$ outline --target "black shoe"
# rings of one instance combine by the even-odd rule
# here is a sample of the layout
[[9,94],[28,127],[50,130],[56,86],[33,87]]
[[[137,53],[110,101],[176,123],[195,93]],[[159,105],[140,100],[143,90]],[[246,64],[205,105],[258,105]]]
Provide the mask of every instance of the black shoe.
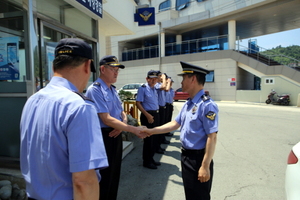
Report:
[[163,151],[167,150],[165,149],[160,147],[159,149]]
[[156,161],[153,160],[153,164],[156,166],[160,166],[162,164],[160,162]]
[[167,136],[171,137],[175,134],[168,132],[170,133],[164,134]]
[[165,140],[161,143],[164,144],[170,144],[170,141],[166,140]]
[[164,154],[164,151],[162,149],[158,149],[157,151],[156,149],[156,153],[160,154]]
[[157,166],[155,164],[151,163],[149,164],[143,164],[144,167],[151,169],[157,169]]

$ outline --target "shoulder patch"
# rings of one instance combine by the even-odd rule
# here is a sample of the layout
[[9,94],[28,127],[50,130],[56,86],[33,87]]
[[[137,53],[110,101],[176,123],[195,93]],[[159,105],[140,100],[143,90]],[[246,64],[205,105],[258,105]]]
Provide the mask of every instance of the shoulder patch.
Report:
[[204,102],[210,99],[210,97],[204,94],[201,96],[201,98]]
[[94,82],[93,85],[95,86],[99,86],[102,85],[98,82]]
[[211,111],[209,111],[206,115],[207,118],[212,121],[215,119],[216,115],[217,114]]
[[146,87],[145,83],[144,85],[143,83],[142,87]]
[[74,93],[78,94],[82,99],[90,101],[94,103],[95,102],[82,94],[78,92],[73,91],[75,92]]

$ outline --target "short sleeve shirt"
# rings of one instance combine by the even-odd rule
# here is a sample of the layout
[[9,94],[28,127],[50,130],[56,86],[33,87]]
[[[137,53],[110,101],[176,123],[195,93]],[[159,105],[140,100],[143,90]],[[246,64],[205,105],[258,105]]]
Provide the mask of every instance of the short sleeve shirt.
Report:
[[[122,113],[123,109],[122,106],[122,102],[120,99],[114,86],[110,86],[110,88],[108,87],[102,79],[98,78],[93,84],[88,87],[86,94],[87,97],[93,100],[94,100],[96,107],[97,113],[108,113],[113,117],[119,120],[120,121],[122,121]],[[103,123],[103,122],[99,117],[101,129],[102,128],[108,127],[107,125]]]
[[157,89],[158,99],[159,106],[165,106],[166,104],[166,96],[165,92],[166,94],[165,90],[161,90],[160,88],[161,88],[162,83],[156,83],[155,86],[156,91]]
[[27,101],[23,109],[20,126],[21,132],[21,152],[20,156],[21,170],[26,182],[26,190],[29,197],[36,199],[73,199],[72,173],[84,171],[92,169],[101,169],[108,166],[107,158],[97,115],[93,102],[86,99],[72,91],[77,91],[76,87],[66,79],[58,77],[53,77],[48,85],[30,97]]
[[153,87],[152,89],[147,83],[139,87],[136,100],[137,101],[141,102],[141,104],[146,111],[153,110],[157,110],[159,109],[158,100],[158,95],[156,89]]
[[176,122],[181,125],[181,130],[180,139],[183,147],[187,149],[192,149],[197,150],[205,148],[207,139],[207,135],[218,131],[218,107],[214,101],[208,97],[202,98],[204,94],[203,89],[197,93],[193,99],[189,99],[184,105],[178,116],[175,119]]

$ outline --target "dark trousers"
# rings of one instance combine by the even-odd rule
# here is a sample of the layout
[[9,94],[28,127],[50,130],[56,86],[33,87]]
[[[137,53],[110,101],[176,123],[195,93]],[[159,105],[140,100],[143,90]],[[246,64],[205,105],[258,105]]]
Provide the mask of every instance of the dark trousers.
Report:
[[112,128],[102,128],[102,134],[108,160],[109,166],[109,167],[102,170],[100,170],[101,177],[100,186],[100,199],[103,200],[116,200],[117,198],[118,189],[121,169],[122,155],[123,150],[122,139],[122,133],[117,136],[116,138],[111,137],[110,138],[108,134],[114,129]]
[[[152,135],[152,136],[144,138],[143,149],[143,160],[144,164],[149,164],[153,162],[153,157],[156,150],[156,142],[155,144],[156,136],[158,135]],[[158,122],[159,116],[157,111],[146,111],[154,117],[154,123],[150,124],[147,119],[145,115],[142,112],[140,116],[141,125],[145,126],[148,128],[153,128],[157,126],[158,124]]]
[[169,103],[167,103],[166,106],[166,123],[172,121],[173,109],[173,104]]
[[200,168],[204,155],[204,148],[203,150],[199,150],[195,151],[192,150],[187,152],[183,151],[182,152],[181,158],[182,176],[183,181],[186,200],[210,200],[210,193],[212,184],[213,174],[213,160],[211,161],[210,168],[210,179],[208,182],[202,183],[198,180],[198,172]]
[[[166,123],[166,106],[159,106],[159,126],[160,126]],[[157,144],[158,142],[157,147],[160,148],[160,143],[161,145],[163,141],[166,140],[165,135],[166,134],[160,134],[158,135],[157,136],[157,141],[158,139]]]

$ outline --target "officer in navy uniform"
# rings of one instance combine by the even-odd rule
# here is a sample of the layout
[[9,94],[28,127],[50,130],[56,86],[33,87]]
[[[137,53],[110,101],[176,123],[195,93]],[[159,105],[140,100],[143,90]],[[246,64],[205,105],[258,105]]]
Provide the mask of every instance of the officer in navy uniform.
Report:
[[[154,86],[157,82],[158,78],[158,72],[154,70],[150,70],[147,75],[146,79],[147,83],[143,84],[138,90],[136,101],[137,108],[141,111],[140,120],[141,124],[147,128],[151,128],[155,127],[159,125],[159,114],[158,95],[156,90]],[[155,161],[153,158],[155,152],[157,148],[157,143],[154,136],[151,136],[144,139],[143,148],[143,166],[150,169],[156,169],[160,164],[160,162]]]
[[85,88],[90,76],[91,71],[95,72],[92,55],[92,50],[90,46],[81,39],[73,38],[66,38],[59,41],[55,49],[55,58],[53,62],[53,66],[54,74],[47,86],[37,92],[28,99],[23,109],[20,126],[21,132],[21,152],[20,157],[21,171],[24,177],[26,184],[26,192],[29,200],[34,199],[99,199],[99,182],[100,178],[98,169],[106,168],[108,164],[97,114],[94,103],[81,94]]
[[127,116],[122,107],[122,103],[117,93],[115,86],[111,84],[116,82],[120,69],[125,69],[124,65],[120,64],[115,56],[109,55],[103,57],[100,61],[100,75],[94,83],[88,87],[86,94],[87,97],[95,101],[96,109],[98,114],[104,142],[109,164],[109,167],[100,171],[102,178],[100,184],[101,185],[100,196],[100,200],[117,200],[117,195],[121,169],[122,154],[123,150],[122,141],[122,136],[121,132],[124,131],[130,132],[136,134],[139,138],[144,138],[147,134],[141,134],[142,127],[131,126],[127,124]]
[[182,168],[182,175],[186,199],[187,200],[209,200],[213,176],[213,157],[215,149],[218,129],[218,107],[214,101],[208,96],[206,96],[204,91],[205,77],[209,72],[209,71],[203,68],[181,61],[183,72],[178,75],[183,77],[182,83],[182,90],[190,94],[190,99],[184,104],[178,116],[172,121],[164,125],[152,129],[144,130],[150,134],[156,134],[163,133],[178,129],[180,126],[180,140],[182,144],[181,164]]

